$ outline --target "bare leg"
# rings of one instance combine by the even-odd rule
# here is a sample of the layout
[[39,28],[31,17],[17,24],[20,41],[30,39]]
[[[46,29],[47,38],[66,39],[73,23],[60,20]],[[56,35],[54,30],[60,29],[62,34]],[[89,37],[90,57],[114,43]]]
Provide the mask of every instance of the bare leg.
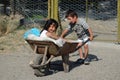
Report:
[[80,59],[84,59],[82,48],[80,48],[79,51]]
[[89,52],[88,45],[86,45],[85,44],[84,49],[85,57],[84,55],[85,59],[84,64],[87,65],[89,65],[90,59],[89,61],[88,54],[88,50]]
[[88,45],[84,45],[84,58],[87,58],[88,56],[88,52],[89,50]]
[[[78,50],[79,52],[80,59],[84,59],[82,48],[81,48]],[[77,45],[80,46],[82,44],[80,43]]]

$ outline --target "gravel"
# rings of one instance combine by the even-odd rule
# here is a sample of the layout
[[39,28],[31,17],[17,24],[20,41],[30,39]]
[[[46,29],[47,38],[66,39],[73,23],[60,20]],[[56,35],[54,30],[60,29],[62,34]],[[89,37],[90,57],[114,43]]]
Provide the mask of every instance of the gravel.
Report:
[[29,62],[33,55],[33,52],[29,46],[25,45],[21,46],[19,50],[9,53],[3,54],[5,53],[0,53],[0,80],[120,80],[120,68],[119,70],[120,62],[120,57],[119,59],[120,53],[120,45],[110,42],[104,42],[92,41],[90,45],[90,49],[89,56],[91,60],[90,64],[88,65],[81,65],[73,63],[79,58],[78,52],[77,51],[71,54],[70,55],[70,72],[66,73],[64,73],[62,66],[62,64],[61,57],[55,57],[52,61],[51,66],[54,67],[52,68],[58,70],[54,73],[51,73],[48,75],[41,77],[36,77],[33,72],[33,69],[29,66]]

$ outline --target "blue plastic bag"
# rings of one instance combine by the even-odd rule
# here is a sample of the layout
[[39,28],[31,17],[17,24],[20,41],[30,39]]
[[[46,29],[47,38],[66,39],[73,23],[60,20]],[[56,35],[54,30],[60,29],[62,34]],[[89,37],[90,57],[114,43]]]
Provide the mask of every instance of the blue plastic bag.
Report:
[[36,36],[40,36],[40,30],[36,28],[33,28],[25,32],[23,36],[25,40],[27,38],[28,36],[28,35],[32,34]]

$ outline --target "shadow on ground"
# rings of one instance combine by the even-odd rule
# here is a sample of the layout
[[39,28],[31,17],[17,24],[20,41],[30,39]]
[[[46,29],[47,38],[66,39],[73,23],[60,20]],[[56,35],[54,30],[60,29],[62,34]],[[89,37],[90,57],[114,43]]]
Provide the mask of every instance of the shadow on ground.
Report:
[[[61,71],[65,71],[63,69],[62,60],[56,60],[58,61],[54,61],[50,62],[50,69],[48,73],[47,71],[47,75],[50,75]],[[70,69],[70,71],[75,68],[84,64],[81,63],[80,65],[80,63],[76,63],[76,61],[69,61]],[[99,61],[100,60],[96,55],[90,54],[88,56],[90,60],[90,62],[95,61]],[[73,55],[73,56],[77,56],[78,55]],[[72,56],[71,56],[71,57],[72,57]]]

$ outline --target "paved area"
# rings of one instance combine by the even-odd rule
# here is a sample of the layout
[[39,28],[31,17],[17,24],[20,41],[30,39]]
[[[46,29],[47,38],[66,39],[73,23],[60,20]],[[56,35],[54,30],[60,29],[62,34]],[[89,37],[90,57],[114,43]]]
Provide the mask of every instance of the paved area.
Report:
[[[46,76],[42,77],[37,77],[33,75],[33,71],[29,66],[28,64],[32,56],[33,56],[32,51],[27,45],[24,45],[22,46],[20,51],[18,51],[11,53],[7,54],[9,53],[2,54],[4,53],[0,53],[0,80],[120,80],[120,68],[119,70],[120,64],[120,45],[114,43],[100,42],[92,41],[90,45],[90,51],[89,56],[91,60],[90,65],[83,65],[75,64],[74,61],[76,61],[79,57],[78,52],[76,52],[72,54],[70,54],[70,69],[71,69],[69,73],[64,73],[62,67],[61,57],[57,57],[52,60],[52,64],[51,64],[55,70],[56,68],[57,72],[53,74],[52,73]],[[97,59],[99,60],[96,60]]]

